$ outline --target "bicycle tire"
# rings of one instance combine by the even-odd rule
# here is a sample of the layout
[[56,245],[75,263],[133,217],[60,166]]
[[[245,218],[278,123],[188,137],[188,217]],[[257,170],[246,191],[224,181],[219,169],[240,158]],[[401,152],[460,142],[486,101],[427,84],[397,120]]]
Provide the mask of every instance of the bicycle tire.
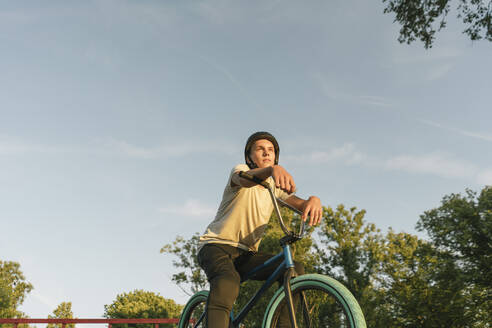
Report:
[[201,291],[194,294],[189,300],[185,306],[180,317],[178,325],[179,328],[189,328],[194,327],[196,328],[201,327],[205,327],[204,317],[205,308],[209,293],[209,291]]
[[[357,301],[347,288],[334,279],[323,275],[315,274],[309,274],[294,278],[291,282],[291,288],[294,300],[296,317],[298,328],[338,327],[361,328],[366,328],[365,320],[361,309]],[[276,327],[282,310],[287,311],[285,306],[286,302],[285,294],[282,287],[276,292],[267,308],[263,322],[263,327],[268,328]],[[307,305],[303,306],[303,294],[307,300]],[[283,320],[288,319],[288,312],[284,312]],[[303,311],[303,307],[307,309]]]

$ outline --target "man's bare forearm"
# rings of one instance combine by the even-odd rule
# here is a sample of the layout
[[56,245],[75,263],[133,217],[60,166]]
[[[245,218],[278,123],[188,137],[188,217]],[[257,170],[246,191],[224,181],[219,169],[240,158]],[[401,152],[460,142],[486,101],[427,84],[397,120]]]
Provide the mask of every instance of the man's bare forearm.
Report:
[[304,210],[304,206],[306,202],[307,201],[294,195],[293,195],[286,199],[286,201],[287,203],[300,211],[302,211]]
[[[273,168],[271,167],[267,167],[263,168],[256,168],[248,171],[248,173],[262,180],[264,180],[271,176],[273,172]],[[238,173],[235,173],[232,178],[232,181],[233,185],[240,185],[240,186],[249,188],[257,185],[257,184],[249,180],[241,178]]]
[[[250,170],[247,172],[262,180],[264,180],[271,176],[273,177],[275,182],[275,186],[288,193],[293,193],[295,190],[295,185],[294,181],[292,177],[281,165],[276,165],[263,168],[258,168]],[[253,187],[257,184],[245,179],[241,178],[237,172],[232,176],[231,186],[240,186],[250,188],[248,187]]]
[[309,225],[317,225],[321,221],[323,213],[322,206],[319,198],[315,196],[311,196],[306,200],[293,195],[285,200],[287,203],[292,206],[303,212],[302,219],[305,220],[309,217]]

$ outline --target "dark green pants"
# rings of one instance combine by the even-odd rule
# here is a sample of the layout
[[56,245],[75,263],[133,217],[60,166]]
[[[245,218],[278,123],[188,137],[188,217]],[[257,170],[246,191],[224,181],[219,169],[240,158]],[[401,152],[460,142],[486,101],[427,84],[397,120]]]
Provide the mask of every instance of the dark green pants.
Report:
[[[225,328],[229,327],[230,312],[239,293],[239,289],[241,277],[249,272],[254,268],[262,264],[275,255],[248,252],[232,246],[220,244],[208,244],[203,246],[198,255],[198,261],[200,265],[204,270],[210,284],[210,292],[207,307],[207,328]],[[257,273],[251,280],[266,280],[269,276],[277,268],[274,264]],[[304,274],[304,268],[302,264],[298,262],[294,262],[296,271],[299,275]],[[285,326],[289,327],[290,323],[287,311],[282,317],[280,322],[285,322]]]

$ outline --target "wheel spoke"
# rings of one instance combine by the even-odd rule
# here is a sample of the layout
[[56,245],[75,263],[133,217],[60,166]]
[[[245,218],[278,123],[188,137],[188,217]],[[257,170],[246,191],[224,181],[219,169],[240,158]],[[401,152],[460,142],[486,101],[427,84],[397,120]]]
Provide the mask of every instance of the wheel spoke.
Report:
[[[345,311],[343,306],[336,297],[321,288],[316,288],[309,286],[297,289],[292,291],[294,300],[294,304],[296,315],[297,324],[298,328],[340,328],[351,327],[350,319]],[[272,321],[274,324],[270,327],[289,327],[291,322],[288,321],[288,308],[284,299],[282,300],[277,308]]]

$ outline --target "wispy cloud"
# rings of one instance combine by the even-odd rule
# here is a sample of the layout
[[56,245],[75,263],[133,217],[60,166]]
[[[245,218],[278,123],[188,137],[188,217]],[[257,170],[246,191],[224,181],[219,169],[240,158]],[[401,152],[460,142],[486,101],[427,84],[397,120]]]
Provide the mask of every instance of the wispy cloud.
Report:
[[480,171],[477,175],[477,183],[484,185],[487,185],[492,186],[492,168],[490,169],[488,169]]
[[458,130],[458,132],[466,136],[475,138],[483,140],[492,142],[492,134],[488,134],[484,133],[467,131],[463,130]]
[[446,63],[444,64],[436,65],[430,68],[427,75],[427,80],[432,81],[437,80],[443,77],[449,72],[451,71],[454,66],[454,65],[450,63]]
[[413,50],[410,48],[405,48],[399,47],[395,44],[395,49],[398,49],[398,53],[395,54],[393,58],[393,63],[398,65],[407,64],[420,64],[440,62],[446,60],[454,59],[462,56],[462,50],[455,47],[443,47],[437,48],[432,51],[424,50],[416,48]]
[[341,88],[339,83],[337,83],[332,79],[330,79],[318,72],[313,72],[312,76],[314,80],[319,86],[324,95],[331,99],[336,100],[342,99],[346,98],[345,93]]
[[233,154],[236,150],[234,146],[226,141],[206,140],[182,140],[166,143],[151,147],[139,146],[127,141],[110,137],[97,139],[89,145],[55,145],[38,143],[9,136],[4,136],[0,135],[0,155],[18,155],[41,154],[91,153],[109,153],[136,158],[148,159],[172,157],[180,157],[195,153],[213,152],[216,153]]
[[235,150],[233,146],[223,141],[205,140],[183,140],[176,142],[171,142],[167,144],[151,147],[137,146],[126,141],[113,138],[106,138],[99,141],[106,151],[113,152],[136,158],[149,159],[164,157],[179,157],[194,153],[213,152],[232,154]]
[[[355,164],[359,163],[364,160],[365,156],[362,152],[358,151],[353,143],[346,143],[341,146],[332,148],[328,150],[317,150],[300,157],[297,157],[299,159],[306,160],[312,163],[320,164],[334,162],[338,161],[342,161],[347,164]],[[291,156],[286,159],[290,160],[294,160],[297,158],[295,157]]]
[[458,58],[463,55],[463,51],[455,46],[445,46],[433,49],[430,51],[424,49],[418,48],[407,48],[398,46],[398,44],[394,44],[393,47],[394,51],[392,61],[396,65],[400,65],[415,64],[419,65],[430,64],[434,64],[437,62],[441,62]]
[[227,78],[251,104],[255,106],[256,108],[261,109],[263,108],[248,91],[238,79],[227,69],[223,65],[219,65],[219,64],[201,55],[195,54],[198,58],[219,72]]
[[62,148],[54,146],[39,144],[7,136],[0,136],[0,155],[24,154],[31,153],[52,153],[64,151]]
[[467,178],[474,177],[477,173],[478,170],[476,166],[468,162],[455,159],[445,154],[433,153],[434,154],[416,155],[402,155],[391,158],[384,162],[384,168],[391,170],[399,170],[414,173],[430,174],[448,178]]
[[374,106],[387,109],[388,108],[394,107],[394,103],[389,99],[385,97],[374,95],[360,94],[356,92],[347,91],[347,88],[343,87],[340,81],[336,81],[332,79],[328,78],[319,72],[314,72],[312,76],[314,80],[319,86],[324,95],[333,100],[350,103],[353,103],[361,105],[365,105]]
[[422,119],[418,119],[418,121],[426,125],[427,125],[445,130],[454,132],[460,134],[464,136],[470,137],[486,141],[492,142],[492,134],[483,132],[477,132],[460,129],[452,127],[446,126],[442,124],[428,120]]
[[188,199],[184,204],[176,206],[172,205],[166,206],[159,209],[159,212],[169,214],[199,218],[209,218],[215,215],[217,209],[213,206],[204,203],[199,200],[193,199]]
[[35,290],[32,292],[32,296],[38,301],[42,304],[51,309],[55,309],[56,308],[58,304],[52,298],[42,294]]
[[457,64],[459,57],[461,57],[463,52],[461,49],[454,47],[444,47],[430,51],[418,48],[404,48],[395,46],[390,66],[386,68],[403,71],[407,77],[412,75],[414,73],[418,74],[417,80],[423,79],[429,81],[434,81],[445,77]]
[[403,154],[395,155],[384,158],[376,157],[358,149],[354,143],[345,143],[341,146],[335,147],[325,150],[318,150],[296,156],[286,156],[286,161],[302,161],[306,163],[316,164],[341,163],[348,165],[357,165],[374,169],[381,169],[389,171],[398,171],[413,174],[420,174],[437,176],[450,179],[464,179],[480,184],[488,185],[492,184],[492,169],[485,168],[481,168],[469,161],[459,159],[450,154],[438,151],[424,154]]
[[[437,176],[444,178],[461,179],[471,181],[480,185],[492,185],[492,169],[480,167],[469,161],[458,159],[449,154],[439,152],[417,155],[400,155],[392,157],[376,164],[387,170],[407,172],[414,174],[423,174]],[[370,163],[378,163],[378,161],[373,161]]]
[[388,99],[383,97],[377,96],[360,96],[358,99],[360,103],[364,104],[377,106],[382,107],[391,107],[393,106],[392,102]]

